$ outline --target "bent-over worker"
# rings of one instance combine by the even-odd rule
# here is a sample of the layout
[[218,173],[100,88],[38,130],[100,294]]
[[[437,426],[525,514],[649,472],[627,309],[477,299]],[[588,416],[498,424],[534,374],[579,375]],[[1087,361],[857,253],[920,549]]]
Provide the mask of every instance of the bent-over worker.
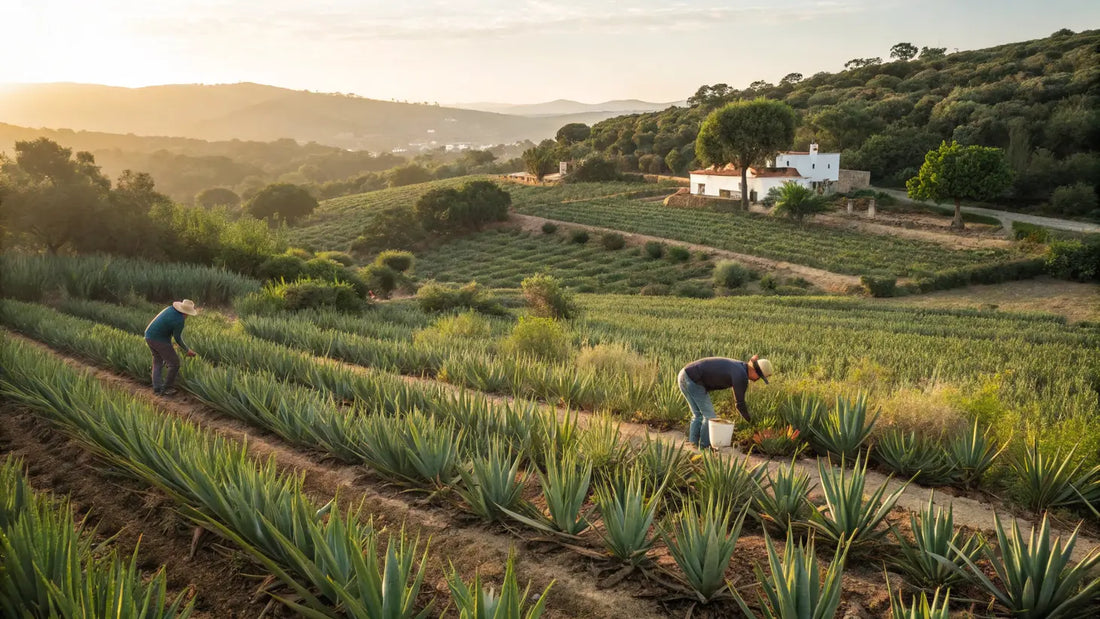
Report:
[[[174,385],[180,366],[180,360],[172,344],[173,339],[185,351],[188,358],[196,355],[183,340],[182,333],[187,317],[197,315],[198,310],[191,299],[174,302],[159,313],[148,325],[144,334],[146,342],[152,353],[153,362],[152,369],[152,385],[154,394],[170,396],[178,392]],[[162,383],[162,368],[166,372]]]
[[678,385],[686,400],[693,414],[688,436],[691,445],[705,449],[710,447],[709,425],[708,420],[716,416],[709,392],[733,388],[737,408],[744,419],[749,420],[749,413],[745,398],[749,381],[764,380],[766,385],[773,372],[771,361],[754,356],[747,362],[721,357],[710,357],[697,360],[684,367],[678,375]]

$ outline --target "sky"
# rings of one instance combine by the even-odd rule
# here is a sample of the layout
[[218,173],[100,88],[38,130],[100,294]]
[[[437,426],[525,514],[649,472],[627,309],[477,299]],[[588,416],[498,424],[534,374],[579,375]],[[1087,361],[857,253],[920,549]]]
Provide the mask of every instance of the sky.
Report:
[[633,98],[664,103],[688,98],[702,84],[726,83],[739,88],[761,78],[774,83],[789,72],[839,71],[851,57],[887,57],[894,42],[966,50],[1046,36],[1063,27],[1079,31],[1100,28],[1100,1],[1094,0],[725,0],[670,1],[652,0],[308,0],[0,0],[0,26],[4,30],[5,56],[0,62],[0,83],[77,82],[133,87],[162,84],[255,82],[296,89],[349,93],[372,98],[449,103],[481,101],[531,103],[563,98],[589,102]]

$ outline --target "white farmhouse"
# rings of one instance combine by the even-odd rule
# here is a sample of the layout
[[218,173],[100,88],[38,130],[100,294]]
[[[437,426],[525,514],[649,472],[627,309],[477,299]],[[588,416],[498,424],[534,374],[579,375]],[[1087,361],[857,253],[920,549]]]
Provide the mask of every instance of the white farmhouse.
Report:
[[[692,171],[690,175],[690,192],[695,195],[740,199],[741,170],[731,164],[721,167],[713,166],[709,168]],[[811,187],[811,180],[800,174],[798,169],[791,167],[748,167],[746,182],[750,200],[754,202],[763,199],[772,188],[780,186],[786,182],[793,182],[807,187]]]
[[767,164],[777,167],[791,167],[796,169],[801,176],[809,180],[809,187],[823,191],[829,191],[833,189],[833,185],[838,182],[840,173],[840,153],[819,153],[817,143],[811,143],[807,152],[789,151],[780,152]]

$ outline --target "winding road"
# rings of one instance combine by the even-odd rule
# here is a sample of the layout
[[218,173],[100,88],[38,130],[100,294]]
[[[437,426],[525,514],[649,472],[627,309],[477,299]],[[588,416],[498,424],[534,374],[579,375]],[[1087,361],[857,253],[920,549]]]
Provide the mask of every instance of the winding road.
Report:
[[[1005,211],[973,206],[962,205],[962,212],[994,217],[1001,221],[1002,225],[1007,228],[1011,227],[1011,222],[1016,221],[1037,225],[1053,229],[1084,233],[1100,233],[1100,224],[1096,224],[1071,220]],[[920,203],[910,199],[904,191],[875,187],[871,187],[876,191],[880,191],[905,202]]]

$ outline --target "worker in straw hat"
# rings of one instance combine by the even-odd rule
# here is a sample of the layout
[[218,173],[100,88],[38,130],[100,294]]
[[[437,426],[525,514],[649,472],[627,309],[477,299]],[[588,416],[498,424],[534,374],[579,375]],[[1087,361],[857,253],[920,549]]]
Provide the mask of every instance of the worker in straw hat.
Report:
[[710,441],[708,420],[716,416],[709,392],[733,388],[737,409],[747,421],[749,417],[745,396],[749,382],[762,379],[767,385],[769,377],[774,373],[771,361],[754,356],[747,362],[720,357],[710,357],[697,360],[684,367],[678,374],[678,385],[688,403],[693,415],[688,435],[689,441],[695,446],[705,449],[710,448]]
[[[191,299],[174,302],[159,313],[149,324],[144,333],[146,342],[152,353],[153,362],[152,371],[152,386],[155,394],[169,396],[177,393],[174,384],[179,370],[180,360],[172,344],[173,339],[185,351],[188,358],[196,355],[185,343],[182,336],[186,318],[198,314],[198,310]],[[163,382],[161,381],[162,369],[167,369]]]

